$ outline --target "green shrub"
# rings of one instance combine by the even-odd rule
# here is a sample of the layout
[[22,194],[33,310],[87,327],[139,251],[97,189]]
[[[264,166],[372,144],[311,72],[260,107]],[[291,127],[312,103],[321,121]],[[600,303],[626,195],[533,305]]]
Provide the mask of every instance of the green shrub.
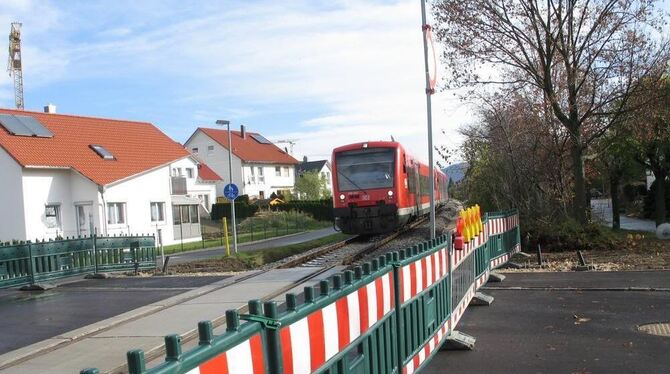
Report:
[[589,223],[585,225],[580,225],[576,221],[569,219],[557,223],[546,220],[538,219],[523,225],[524,239],[528,233],[530,241],[528,250],[533,251],[539,243],[544,251],[563,251],[586,250],[605,250],[614,249],[621,245],[620,239],[610,228],[594,223]]
[[274,206],[273,209],[277,211],[297,211],[310,214],[315,220],[322,221],[333,221],[333,208],[331,199],[324,199],[322,200],[306,201],[296,200]]
[[[236,200],[235,207],[236,214],[236,218],[241,219],[247,218],[252,216],[258,211],[259,207],[255,205],[251,205],[247,203],[243,200],[239,201]],[[211,214],[211,219],[216,221],[220,220],[224,217],[230,217],[231,213],[231,204],[227,203],[217,203],[213,204]]]

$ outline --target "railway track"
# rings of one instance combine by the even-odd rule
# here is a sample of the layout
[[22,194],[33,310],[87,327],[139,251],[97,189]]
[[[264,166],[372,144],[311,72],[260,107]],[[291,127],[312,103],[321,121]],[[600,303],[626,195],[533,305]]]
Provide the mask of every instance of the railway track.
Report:
[[365,238],[361,236],[356,236],[343,241],[319,248],[319,249],[291,259],[274,267],[280,269],[296,267],[322,267],[327,270],[335,266],[343,265],[347,266],[352,264],[364,257],[369,253],[378,249],[402,235],[414,229],[427,221],[427,218],[422,218],[406,226],[401,230],[389,234],[377,236],[370,238]]

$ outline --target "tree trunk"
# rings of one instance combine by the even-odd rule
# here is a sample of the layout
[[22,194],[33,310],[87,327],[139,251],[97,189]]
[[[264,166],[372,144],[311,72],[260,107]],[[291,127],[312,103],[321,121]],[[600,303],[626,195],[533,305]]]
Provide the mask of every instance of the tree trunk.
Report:
[[580,138],[578,135],[573,138],[571,153],[574,182],[573,211],[573,217],[579,224],[586,224],[586,197],[585,180],[583,162],[583,150],[581,144]]
[[657,226],[665,222],[666,218],[666,192],[665,194],[666,186],[666,173],[661,170],[655,170],[654,173],[656,180],[655,209],[655,222]]
[[620,227],[619,189],[620,179],[617,174],[613,176],[610,176],[610,187],[612,206],[612,229],[619,229]]

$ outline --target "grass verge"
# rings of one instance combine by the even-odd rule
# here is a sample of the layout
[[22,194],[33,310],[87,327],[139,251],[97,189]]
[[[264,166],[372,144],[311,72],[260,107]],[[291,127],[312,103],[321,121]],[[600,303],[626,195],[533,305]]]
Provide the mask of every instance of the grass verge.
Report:
[[236,255],[222,257],[176,265],[170,267],[170,273],[217,273],[255,269],[260,266],[315,248],[345,240],[351,236],[338,233],[318,239],[286,246],[271,248],[250,252],[241,252]]

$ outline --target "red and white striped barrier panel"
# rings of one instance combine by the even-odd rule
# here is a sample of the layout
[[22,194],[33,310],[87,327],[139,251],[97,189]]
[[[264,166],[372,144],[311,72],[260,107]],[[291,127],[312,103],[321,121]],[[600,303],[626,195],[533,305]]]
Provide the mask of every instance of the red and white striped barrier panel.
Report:
[[458,322],[467,308],[468,305],[474,296],[475,290],[472,285],[461,301],[452,313],[451,318],[447,319],[434,334],[418,351],[415,355],[410,358],[403,368],[403,374],[411,374],[421,367],[426,360],[438,349],[447,337],[449,332]]
[[475,288],[473,283],[465,294],[465,295],[456,307],[452,310],[451,317],[451,326],[455,327],[461,318],[475,294]]
[[505,263],[510,259],[512,254],[517,253],[521,251],[521,247],[520,244],[517,244],[511,253],[506,253],[490,261],[491,266],[489,266],[493,269],[502,265]]
[[518,214],[509,217],[501,218],[488,218],[485,226],[488,227],[488,235],[495,235],[503,233],[508,231],[518,226],[519,224],[519,218]]
[[475,280],[475,289],[478,289],[484,285],[488,281],[490,273],[490,270],[487,269],[482,275]]
[[392,273],[387,273],[370,283],[326,306],[291,324],[280,329],[280,335],[281,353],[283,361],[284,373],[300,374],[313,372],[363,334],[379,321],[394,310],[394,290]]
[[400,276],[400,299],[403,304],[423,291],[439,281],[448,274],[448,248],[444,247],[430,255],[424,257],[402,267],[399,272]]
[[446,339],[451,328],[451,320],[447,319],[445,323],[443,324],[420,350],[413,356],[411,358],[403,368],[403,374],[411,374],[415,372],[441,345],[445,339]]
[[249,339],[233,347],[225,352],[189,371],[187,374],[265,374],[264,357],[264,351],[260,334],[255,334]]

